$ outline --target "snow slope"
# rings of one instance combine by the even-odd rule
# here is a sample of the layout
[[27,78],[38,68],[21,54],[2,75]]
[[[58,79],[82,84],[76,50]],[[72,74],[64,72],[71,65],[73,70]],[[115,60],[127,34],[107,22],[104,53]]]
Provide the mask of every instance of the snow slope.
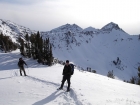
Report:
[[68,93],[64,91],[66,88],[67,84],[65,84],[64,89],[59,91],[56,90],[60,85],[62,77],[62,72],[63,66],[58,64],[55,65],[50,67],[45,66],[37,64],[37,62],[31,59],[26,58],[22,58],[27,62],[29,68],[25,68],[28,75],[27,77],[22,76],[19,76],[19,71],[17,67],[17,62],[19,57],[21,57],[18,50],[14,52],[10,53],[0,53],[0,85],[1,83],[0,90],[0,105],[140,105],[140,88],[138,85],[134,85],[130,84],[117,80],[111,79],[105,76],[102,76],[98,74],[92,74],[94,73],[80,71],[77,69],[75,69],[75,72],[71,79],[71,91]]

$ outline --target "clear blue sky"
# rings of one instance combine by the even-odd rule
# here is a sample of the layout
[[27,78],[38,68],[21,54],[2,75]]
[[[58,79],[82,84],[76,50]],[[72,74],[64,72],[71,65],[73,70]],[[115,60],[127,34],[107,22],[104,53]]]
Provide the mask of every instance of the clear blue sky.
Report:
[[69,23],[70,24],[74,24],[74,23],[78,25],[82,28],[86,28],[90,26],[94,27],[95,28],[101,28],[108,23],[111,22],[117,23],[123,30],[130,34],[140,34],[140,0],[0,0],[0,19],[9,20],[18,24],[29,28],[33,30],[46,31],[48,31],[59,26]]

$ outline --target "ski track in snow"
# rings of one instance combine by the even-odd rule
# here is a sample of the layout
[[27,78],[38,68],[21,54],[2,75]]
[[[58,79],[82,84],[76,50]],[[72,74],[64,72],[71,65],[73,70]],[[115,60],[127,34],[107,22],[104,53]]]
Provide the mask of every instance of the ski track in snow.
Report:
[[[80,100],[78,100],[77,95],[72,88],[71,88],[70,92],[62,92],[63,93],[63,96],[64,98],[68,102],[68,105],[72,102],[73,103],[77,105],[84,105],[80,102]],[[50,82],[45,80],[42,80],[38,78],[32,77],[31,76],[27,76],[31,80],[35,81],[36,82],[37,81],[37,82],[41,82],[47,85],[53,85],[55,88],[58,88],[60,86],[60,84],[56,84],[57,83]],[[39,102],[36,103],[32,105],[39,105]],[[57,93],[57,91],[60,91],[58,90],[56,91],[55,93],[52,94],[52,96]],[[66,91],[66,90],[62,90],[62,91]],[[64,88],[66,88],[65,85]],[[60,90],[61,91],[61,90]],[[67,105],[67,104],[66,104]],[[89,105],[90,105],[90,104]]]
[[[64,90],[56,90],[57,88],[61,85],[56,83],[55,83],[40,79],[35,77],[29,76],[25,77],[22,78],[26,80],[24,81],[28,81],[35,82],[36,85],[38,85],[38,83],[41,83],[43,87],[45,85],[49,87],[53,87],[55,90],[52,94],[49,96],[37,102],[36,102],[33,104],[31,105],[46,105],[48,104],[53,105],[53,104],[49,103],[54,100],[58,97],[65,99],[66,102],[59,102],[59,105],[85,105],[81,103],[80,100],[78,100],[77,96],[73,89],[72,88],[70,92],[65,92],[65,88]],[[23,84],[21,83],[23,82],[16,79],[20,77],[18,76],[14,76],[12,77],[4,78],[0,78],[0,80],[9,79],[15,79],[13,80],[17,81],[18,84]],[[45,95],[34,93],[36,91],[32,91],[32,92],[27,93],[34,96],[45,96]],[[24,94],[26,92],[22,91],[17,92],[20,94]],[[4,95],[9,95],[9,93],[8,93]],[[11,101],[16,102],[16,99],[15,101],[13,100]],[[63,87],[66,88],[66,86]]]
[[[57,96],[62,95],[59,97],[63,97],[66,101],[66,103],[58,103],[61,105],[85,105],[81,103],[83,102],[79,102],[81,101],[77,98],[77,95],[73,89],[71,87],[71,91],[69,92],[65,92],[66,90],[66,86],[64,86],[65,89],[61,91],[61,90],[59,91],[57,90],[48,97],[44,99],[33,104],[34,105],[38,105],[45,104],[49,102],[51,101],[49,100],[54,100]],[[51,86],[52,86],[56,89],[61,85],[56,83],[50,82],[45,80],[30,76],[26,76],[28,77],[24,77],[24,79],[32,81],[36,83],[36,84],[41,83],[44,85]],[[9,77],[9,78],[13,78],[19,75],[17,73],[16,71],[14,76],[13,74],[13,77]],[[35,95],[39,96],[38,95],[40,94],[29,93]],[[21,91],[18,93],[22,94],[20,93],[25,93]],[[21,83],[19,80],[18,83]],[[92,104],[88,104],[86,105],[90,105]],[[6,79],[8,79],[7,77]],[[57,94],[58,93],[60,94]]]

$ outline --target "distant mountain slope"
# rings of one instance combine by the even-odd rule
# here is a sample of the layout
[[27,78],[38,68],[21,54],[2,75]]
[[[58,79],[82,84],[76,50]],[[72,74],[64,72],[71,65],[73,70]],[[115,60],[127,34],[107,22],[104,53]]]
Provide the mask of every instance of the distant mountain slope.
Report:
[[[122,80],[129,80],[133,76],[137,76],[137,68],[140,64],[140,49],[139,44],[140,46],[140,41],[138,35],[133,35],[133,36],[128,34],[115,23],[111,22],[100,29],[95,29],[91,27],[84,29],[75,24],[71,25],[69,24],[63,25],[50,31],[44,32],[40,32],[42,37],[44,38],[44,39],[49,37],[51,43],[53,47],[53,56],[61,60],[65,60],[68,59],[78,65],[80,69],[87,70],[87,67],[97,71],[97,73],[104,75],[107,75],[108,71],[112,71],[113,69],[115,77]],[[5,33],[5,34],[10,36],[15,40],[20,34],[23,38],[26,32],[30,34],[36,31],[31,31],[30,29],[20,26],[8,21],[3,21],[1,20],[0,24],[1,24],[0,28],[1,32]],[[116,66],[113,62],[117,62],[117,61],[118,56],[119,58],[119,62]],[[8,32],[5,31],[7,30]]]
[[27,28],[23,26],[18,25],[10,21],[7,21],[0,19],[0,32],[1,32],[5,35],[10,36],[15,43],[16,41],[19,36],[22,37],[23,37],[28,33],[29,34],[34,33],[37,31],[33,31],[28,28]]
[[69,24],[65,24],[67,25],[63,25],[59,27],[52,30],[50,31],[53,32],[62,32],[63,31],[64,32],[69,31],[76,32],[84,30],[83,29],[77,25],[75,24],[71,25]]
[[[87,30],[75,31],[70,31],[66,28],[67,29],[63,28],[63,30],[57,27],[57,31],[52,31],[44,33],[42,33],[42,35],[45,39],[45,37],[49,37],[51,42],[53,46],[53,52],[54,56],[62,60],[64,60],[68,59],[78,65],[82,69],[87,70],[87,67],[91,68],[92,70],[96,70],[98,74],[107,75],[108,71],[114,71],[114,75],[119,79],[124,80],[129,80],[133,76],[137,76],[137,68],[139,65],[140,60],[139,52],[140,54],[140,49],[139,45],[140,41],[138,38],[138,35],[132,36],[128,34],[124,31],[116,24],[111,22],[103,27],[102,29],[95,30],[94,32],[92,31]],[[116,65],[112,62],[114,61],[117,62],[117,56],[121,62],[120,64]],[[74,30],[74,26],[73,29],[71,26],[71,30]]]
[[106,31],[112,31],[112,29],[121,30],[119,26],[116,24],[112,22],[109,23],[103,27],[102,26],[101,30]]

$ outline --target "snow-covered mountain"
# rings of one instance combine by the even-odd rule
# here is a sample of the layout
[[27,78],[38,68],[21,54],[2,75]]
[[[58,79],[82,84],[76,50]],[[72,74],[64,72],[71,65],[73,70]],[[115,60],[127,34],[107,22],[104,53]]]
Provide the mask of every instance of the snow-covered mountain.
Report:
[[123,30],[118,26],[119,25],[112,22],[111,22],[100,29],[103,31],[112,31],[113,29],[118,30]]
[[[137,76],[137,68],[140,64],[140,55],[139,57],[140,50],[139,45],[140,41],[138,35],[130,35],[128,34],[124,31],[116,24],[112,22],[103,27],[102,29],[92,29],[93,31],[86,30],[76,31],[70,31],[66,28],[67,29],[63,28],[64,31],[61,29],[57,28],[57,31],[42,33],[42,35],[45,39],[45,37],[49,37],[51,42],[53,46],[53,53],[54,57],[56,57],[62,60],[64,60],[68,59],[73,62],[77,65],[79,65],[80,69],[87,70],[87,67],[91,68],[92,70],[96,70],[98,74],[107,75],[108,71],[112,71],[113,69],[115,77],[122,80],[129,80],[133,76]],[[116,64],[112,62],[118,62],[117,59],[118,57],[120,63]]]
[[[88,29],[83,29],[78,26],[79,25],[73,24],[74,25],[67,24],[51,30],[46,32],[41,32],[41,34],[43,38],[47,38],[49,37],[53,47],[53,53],[54,57],[59,59],[62,60],[66,60],[68,59],[78,65],[80,69],[85,70],[87,70],[87,67],[93,69],[91,70],[96,70],[97,74],[107,75],[108,71],[114,71],[115,78],[117,78],[123,80],[129,80],[133,76],[137,76],[137,68],[140,64],[140,49],[139,45],[140,41],[138,35],[130,35],[128,34],[119,27],[120,26],[112,22],[100,29],[96,29],[91,27],[86,28]],[[15,31],[16,30],[21,30],[19,32],[22,32],[23,29],[28,30],[25,28],[22,29],[20,26],[10,23],[14,25],[15,29],[15,30],[12,30],[10,29],[12,28],[4,28],[6,27],[10,27],[8,26],[7,26],[8,22],[5,23],[7,24],[1,24],[1,32],[5,32],[6,29],[11,31],[14,33],[14,32],[18,33],[18,31]],[[33,32],[35,32],[30,30],[29,33]],[[116,61],[118,63],[115,65]]]
[[75,24],[71,25],[69,24],[65,24],[67,25],[63,25],[59,27],[52,30],[50,31],[53,32],[67,32],[69,31],[72,32],[70,31],[74,32],[78,32],[84,30],[82,28]]
[[0,19],[0,33],[4,33],[3,34],[11,37],[14,42],[16,42],[16,41],[19,36],[24,38],[24,37],[28,32],[29,36],[31,33],[36,33],[36,31],[30,30],[30,29],[23,26],[17,25],[17,24],[10,21],[9,20],[7,21]]

